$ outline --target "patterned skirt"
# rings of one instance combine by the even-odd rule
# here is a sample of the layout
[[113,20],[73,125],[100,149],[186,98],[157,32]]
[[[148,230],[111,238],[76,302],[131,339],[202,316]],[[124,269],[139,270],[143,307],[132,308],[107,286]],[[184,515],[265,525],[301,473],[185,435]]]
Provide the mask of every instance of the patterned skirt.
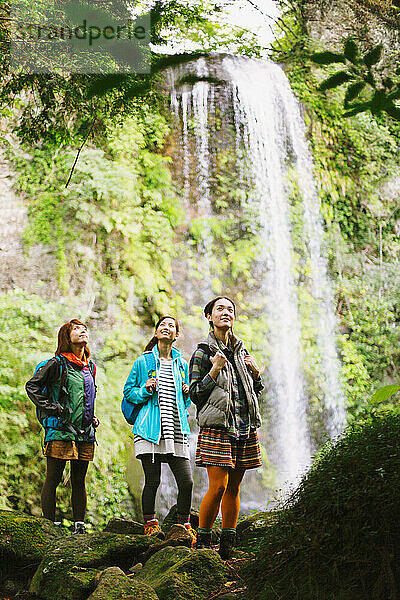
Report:
[[251,432],[247,439],[235,439],[227,434],[226,430],[214,427],[202,427],[200,431],[197,444],[195,464],[202,467],[215,466],[242,469],[258,468],[262,465],[260,449],[256,430]]

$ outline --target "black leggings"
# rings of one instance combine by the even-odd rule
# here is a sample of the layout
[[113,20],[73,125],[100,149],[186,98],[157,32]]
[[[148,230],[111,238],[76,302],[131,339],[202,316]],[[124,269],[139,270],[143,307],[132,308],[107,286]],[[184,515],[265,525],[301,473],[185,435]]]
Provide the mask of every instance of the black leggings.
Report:
[[193,483],[192,474],[189,460],[185,458],[171,455],[162,455],[162,461],[159,454],[144,454],[139,457],[142,463],[145,476],[145,483],[142,494],[142,503],[143,515],[149,516],[154,514],[156,493],[160,484],[161,468],[161,462],[165,462],[169,465],[174,476],[178,487],[177,508],[177,514],[183,516],[189,516],[190,512]]
[[[51,520],[55,521],[56,493],[57,487],[61,481],[64,470],[67,461],[51,457],[47,457],[47,468],[46,479],[42,490],[41,501],[43,516]],[[72,495],[71,493],[72,508],[74,521],[83,521],[85,516],[87,499],[85,481],[86,474],[88,466],[88,461],[78,460],[71,460],[71,479]]]

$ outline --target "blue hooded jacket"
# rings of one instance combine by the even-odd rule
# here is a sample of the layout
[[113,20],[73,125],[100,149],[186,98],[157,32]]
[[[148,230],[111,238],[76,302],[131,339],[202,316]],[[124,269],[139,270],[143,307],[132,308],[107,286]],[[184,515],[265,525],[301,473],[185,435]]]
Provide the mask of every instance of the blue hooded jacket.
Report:
[[[158,444],[161,436],[161,422],[157,391],[149,392],[145,389],[145,384],[149,377],[148,368],[143,354],[138,357],[134,363],[123,390],[124,399],[133,404],[143,404],[133,426],[132,432],[151,442]],[[182,392],[182,383],[189,383],[189,371],[188,364],[182,357],[182,352],[172,346],[172,369],[176,392],[176,397],[178,412],[182,433],[189,435],[190,431],[187,418],[187,409],[191,403],[189,395]],[[156,344],[152,350],[155,359],[156,371],[153,377],[158,377],[160,365],[159,351]]]

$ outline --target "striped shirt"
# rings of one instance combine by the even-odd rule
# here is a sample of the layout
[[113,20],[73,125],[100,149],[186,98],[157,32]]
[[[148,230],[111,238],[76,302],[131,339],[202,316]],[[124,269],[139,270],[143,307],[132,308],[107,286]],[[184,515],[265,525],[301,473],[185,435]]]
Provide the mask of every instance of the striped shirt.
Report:
[[176,399],[176,391],[172,368],[172,361],[161,360],[157,384],[158,384],[158,400],[160,409],[161,429],[161,436],[159,444],[154,444],[144,439],[137,435],[134,436],[135,452],[136,457],[144,453],[167,454],[189,458],[189,449],[187,435],[182,434]]

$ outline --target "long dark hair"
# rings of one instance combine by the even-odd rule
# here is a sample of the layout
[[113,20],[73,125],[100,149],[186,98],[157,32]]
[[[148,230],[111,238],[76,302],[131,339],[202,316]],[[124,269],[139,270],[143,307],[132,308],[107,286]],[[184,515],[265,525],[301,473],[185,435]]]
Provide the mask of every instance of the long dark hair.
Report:
[[[73,319],[61,326],[58,335],[58,345],[55,354],[59,355],[63,353],[67,353],[72,352],[72,348],[71,344],[70,335],[72,329],[74,325],[82,325],[86,327],[86,324],[78,319]],[[84,348],[84,356],[88,359],[91,353],[89,347],[86,345]]]
[[[161,317],[158,321],[155,326],[155,330],[156,332],[158,328],[162,322],[166,319],[172,319],[175,323],[176,328],[176,332],[179,333],[179,324],[177,320],[175,318],[168,315],[166,315]],[[154,335],[145,347],[144,352],[151,351],[158,341],[158,338]]]

